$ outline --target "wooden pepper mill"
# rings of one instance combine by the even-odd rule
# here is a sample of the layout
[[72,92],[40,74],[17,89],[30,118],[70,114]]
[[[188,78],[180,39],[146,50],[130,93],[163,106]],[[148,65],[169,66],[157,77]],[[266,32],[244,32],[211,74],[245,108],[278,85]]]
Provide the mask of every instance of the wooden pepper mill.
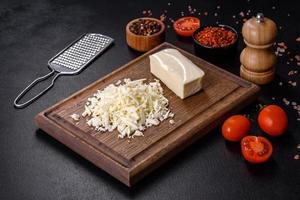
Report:
[[273,80],[275,73],[276,56],[272,48],[275,38],[277,34],[277,28],[275,23],[271,19],[264,17],[263,13],[259,13],[254,17],[245,22],[242,28],[242,34],[244,38],[244,41],[247,46],[242,52],[240,56],[241,67],[240,68],[240,75],[241,77],[257,84],[266,84]]

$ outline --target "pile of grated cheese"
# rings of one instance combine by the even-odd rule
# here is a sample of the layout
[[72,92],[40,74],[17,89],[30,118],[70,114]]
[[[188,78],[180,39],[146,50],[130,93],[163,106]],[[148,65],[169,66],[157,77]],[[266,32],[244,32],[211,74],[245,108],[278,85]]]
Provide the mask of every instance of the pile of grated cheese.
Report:
[[98,90],[93,96],[89,98],[85,106],[85,110],[82,114],[83,117],[88,117],[87,124],[92,127],[97,131],[104,132],[108,131],[111,132],[115,129],[119,131],[118,138],[132,138],[136,136],[143,136],[143,132],[147,127],[156,126],[161,122],[168,118],[172,118],[174,115],[168,107],[169,103],[167,98],[163,94],[163,90],[158,79],[148,84],[144,82],[147,79],[132,80],[128,79],[124,79],[123,84],[121,80],[115,84],[111,84],[102,90]]

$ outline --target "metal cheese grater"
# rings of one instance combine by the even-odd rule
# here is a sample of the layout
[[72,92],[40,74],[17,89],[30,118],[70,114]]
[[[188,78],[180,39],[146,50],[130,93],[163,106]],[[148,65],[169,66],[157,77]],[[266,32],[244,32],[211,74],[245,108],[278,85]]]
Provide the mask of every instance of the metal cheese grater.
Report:
[[[14,106],[17,108],[21,108],[25,107],[41,96],[46,92],[53,86],[56,79],[61,75],[71,75],[79,73],[93,60],[100,54],[104,51],[113,43],[113,39],[107,36],[100,34],[88,33],[81,36],[60,52],[48,61],[48,66],[51,70],[51,72],[44,76],[40,77],[36,79],[30,84],[18,95],[14,101]],[[34,86],[38,83],[52,76],[54,74],[56,74],[52,80],[51,84],[46,88],[38,94],[29,100],[23,103],[19,104],[18,101]]]

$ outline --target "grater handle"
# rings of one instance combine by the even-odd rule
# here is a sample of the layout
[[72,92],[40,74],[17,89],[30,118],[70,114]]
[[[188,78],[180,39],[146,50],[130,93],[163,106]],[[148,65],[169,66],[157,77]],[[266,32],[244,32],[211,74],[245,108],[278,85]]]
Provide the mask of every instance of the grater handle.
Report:
[[31,83],[18,95],[14,101],[14,106],[17,108],[23,108],[27,106],[37,99],[45,93],[51,88],[53,87],[55,80],[62,74],[60,73],[56,74],[52,80],[51,84],[46,88],[35,96],[27,101],[19,104],[18,101],[32,88],[38,83],[47,79],[52,76],[55,72],[55,70],[52,70],[51,72],[47,74],[36,79]]

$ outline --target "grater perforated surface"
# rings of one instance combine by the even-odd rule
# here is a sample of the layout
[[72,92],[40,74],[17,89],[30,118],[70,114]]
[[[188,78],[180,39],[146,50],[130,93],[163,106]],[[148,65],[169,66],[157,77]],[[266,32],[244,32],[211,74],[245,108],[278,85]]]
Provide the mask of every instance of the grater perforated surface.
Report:
[[50,60],[48,63],[50,67],[62,73],[77,73],[80,71],[99,54],[105,50],[113,41],[113,39],[107,36],[100,34],[89,33],[84,35],[78,39]]

